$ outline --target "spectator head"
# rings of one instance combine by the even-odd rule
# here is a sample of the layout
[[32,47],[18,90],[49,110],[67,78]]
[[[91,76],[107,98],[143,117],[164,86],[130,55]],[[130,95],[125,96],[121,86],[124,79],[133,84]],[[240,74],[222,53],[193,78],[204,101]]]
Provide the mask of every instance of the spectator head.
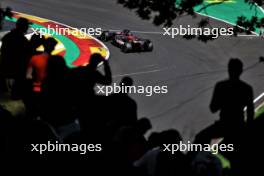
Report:
[[150,120],[144,117],[144,118],[139,119],[137,122],[136,127],[139,133],[143,135],[149,130],[153,127],[152,126]]
[[44,43],[44,48],[45,52],[47,52],[49,54],[53,53],[52,52],[55,48],[58,42],[54,39],[54,38],[50,37],[46,39]]
[[171,129],[169,130],[167,130],[162,132],[160,137],[162,141],[162,144],[179,144],[180,142],[181,140],[182,142],[182,138],[180,134],[177,130]]
[[149,146],[152,148],[158,147],[158,146],[162,145],[161,138],[160,137],[160,133],[156,132],[152,132],[154,133],[151,133],[148,139]]
[[42,37],[41,36],[41,35],[34,34],[34,36],[33,34],[30,40],[30,43],[33,49],[37,49],[39,47],[44,44],[45,39]]
[[65,75],[65,71],[66,73],[67,68],[65,60],[62,56],[54,55],[56,56],[51,56],[49,60],[48,61],[48,66],[47,71],[48,79],[60,79],[64,77]]
[[243,71],[243,64],[241,60],[236,58],[231,58],[228,64],[228,71],[230,79],[239,79],[239,78]]
[[130,77],[123,77],[120,83],[120,86],[132,86],[133,84],[133,79]]
[[101,63],[104,59],[101,54],[97,53],[94,54],[92,54],[90,58],[89,67],[94,68],[92,69],[96,69],[100,62]]
[[30,24],[32,24],[25,18],[19,18],[16,23],[16,30],[17,30],[23,33],[23,34],[27,32],[28,29]]

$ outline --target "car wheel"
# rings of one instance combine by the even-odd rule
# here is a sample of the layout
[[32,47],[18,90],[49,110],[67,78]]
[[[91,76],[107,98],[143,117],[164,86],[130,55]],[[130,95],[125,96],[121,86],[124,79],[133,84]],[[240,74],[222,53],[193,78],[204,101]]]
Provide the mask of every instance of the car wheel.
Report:
[[144,45],[145,52],[146,51],[153,51],[153,47],[154,49],[153,44],[151,41],[147,40]]
[[109,39],[110,34],[109,33],[108,31],[104,31],[101,35],[101,37],[100,37],[102,41],[108,41]]
[[121,49],[123,51],[121,52],[127,53],[131,51],[132,51],[132,47],[131,43],[128,42],[124,43],[124,44]]

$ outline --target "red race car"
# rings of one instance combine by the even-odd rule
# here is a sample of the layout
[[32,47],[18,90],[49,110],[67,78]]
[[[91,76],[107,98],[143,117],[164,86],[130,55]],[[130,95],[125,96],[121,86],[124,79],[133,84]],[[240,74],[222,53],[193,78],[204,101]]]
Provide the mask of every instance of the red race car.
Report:
[[125,30],[116,32],[108,31],[103,31],[99,39],[106,42],[110,40],[112,44],[122,49],[120,50],[125,53],[132,52],[153,51],[153,44],[150,40],[146,39],[139,38],[131,33],[130,30]]

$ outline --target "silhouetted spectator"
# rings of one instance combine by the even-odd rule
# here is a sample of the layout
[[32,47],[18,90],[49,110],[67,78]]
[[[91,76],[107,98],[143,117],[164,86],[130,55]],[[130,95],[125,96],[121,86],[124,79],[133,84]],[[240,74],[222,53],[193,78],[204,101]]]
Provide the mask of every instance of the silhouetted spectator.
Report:
[[[109,114],[109,124],[108,124],[112,132],[113,132],[122,126],[132,126],[136,124],[137,120],[137,105],[135,101],[130,97],[128,92],[124,92],[120,91],[122,92],[111,94],[106,100],[107,103],[108,102],[107,110],[108,109],[107,113]],[[133,86],[133,82],[132,78],[128,77],[123,77],[119,85],[122,90],[130,90],[125,87]]]
[[37,34],[35,34],[31,36],[29,43],[30,51],[29,50],[30,58],[35,55],[43,53],[42,51],[39,51],[37,50],[42,44],[43,46],[45,42],[45,38],[41,37],[41,35]]
[[199,176],[210,176],[208,175],[217,176],[223,176],[223,171],[221,161],[213,154],[209,152],[204,151],[200,151],[199,153],[198,151],[191,163],[191,168],[192,166],[191,172],[192,170],[192,175]]
[[[26,114],[29,115],[30,110],[31,112],[30,106],[31,106],[33,102],[31,102],[33,97],[31,96],[33,96],[32,92],[33,88],[33,84],[32,79],[26,79],[26,80],[23,92],[23,101],[25,105],[26,109]],[[40,46],[44,44],[45,40],[44,38],[43,38],[39,35],[33,34],[29,42],[29,57],[31,58],[35,55],[43,53],[42,51],[37,51],[37,50]],[[29,60],[27,65],[29,65]]]
[[44,43],[44,53],[33,55],[29,63],[27,71],[27,79],[32,79],[33,81],[33,91],[36,92],[41,92],[41,89],[42,83],[45,79],[47,74],[47,69],[48,61],[51,56],[51,54],[55,48],[58,42],[53,38],[48,38]]
[[[70,96],[72,104],[73,103],[79,118],[82,129],[88,129],[92,131],[95,135],[96,133],[94,130],[102,131],[97,127],[102,125],[102,114],[101,116],[103,106],[101,100],[103,99],[97,96],[94,89],[96,84],[106,85],[110,85],[112,82],[112,76],[110,68],[108,61],[103,58],[100,53],[92,54],[88,65],[75,68],[70,71],[70,82],[71,90],[72,94]],[[97,70],[99,63],[103,63],[104,71],[104,75]]]
[[157,137],[156,142],[158,146],[149,151],[140,159],[136,162],[135,161],[134,165],[139,168],[149,176],[160,176],[167,175],[165,176],[184,175],[189,175],[190,164],[186,156],[181,151],[177,151],[173,154],[168,151],[164,151],[163,152],[164,148],[163,144],[179,144],[182,139],[178,131],[174,130],[167,130],[157,134],[156,139]]
[[24,18],[19,18],[16,24],[16,28],[14,29],[3,37],[2,41],[1,54],[1,61],[0,70],[2,77],[6,79],[8,84],[12,85],[11,86],[12,96],[15,100],[21,98],[22,90],[23,92],[23,84],[25,80],[27,64],[30,58],[29,57],[29,42],[25,36],[24,36],[29,28],[29,24],[30,24],[28,20]]
[[214,113],[220,110],[220,121],[230,126],[244,124],[244,108],[246,108],[247,116],[247,122],[249,123],[253,121],[254,114],[253,95],[253,91],[250,85],[240,80],[240,77],[243,71],[243,63],[238,59],[230,59],[228,66],[229,80],[223,81],[216,84],[212,100],[210,106],[210,110]]
[[210,143],[211,138],[222,137],[229,137],[234,136],[240,133],[244,128],[246,124],[244,114],[244,108],[246,108],[247,116],[247,123],[252,123],[254,115],[253,92],[251,86],[244,82],[239,79],[243,71],[243,63],[238,59],[230,59],[228,66],[229,80],[222,81],[216,84],[210,106],[210,110],[214,113],[220,111],[220,120],[197,135],[196,139],[198,144],[199,142],[204,143]]
[[157,162],[158,156],[162,151],[163,143],[161,135],[162,137],[162,132],[160,133],[152,133],[148,139],[148,145],[150,148],[141,158],[134,162],[134,166],[143,174],[149,176],[155,176],[156,172]]
[[[121,124],[122,125],[132,125],[136,123],[137,119],[137,105],[135,101],[129,95],[128,96],[129,92],[121,92],[117,94],[112,95],[115,102],[115,104],[118,108],[119,110],[118,114],[116,114],[118,119],[117,119]],[[126,87],[127,86],[133,86],[133,82],[132,78],[128,77],[123,77],[120,83],[120,85],[121,89]]]
[[143,155],[148,149],[147,141],[144,136],[148,130],[152,128],[151,122],[146,118],[143,118],[138,120],[136,124],[133,126],[123,126],[119,129],[114,138],[114,141],[119,145],[122,157],[125,157],[125,160],[129,162],[131,164],[138,159],[143,156]]
[[35,118],[39,115],[41,107],[40,107],[43,100],[42,99],[42,92],[41,94],[42,89],[42,85],[45,80],[47,76],[47,73],[48,61],[51,56],[51,54],[57,44],[57,41],[53,38],[49,38],[47,39],[46,39],[43,45],[44,45],[44,52],[42,53],[33,55],[29,63],[27,71],[27,79],[32,82],[32,87],[31,85],[32,90],[29,91],[31,92],[30,99],[27,103],[27,111],[29,111],[28,116],[28,118]]
[[[8,143],[7,153],[8,153],[10,157],[18,157],[18,159],[22,159],[23,161],[25,156],[26,156],[28,160],[31,156],[35,156],[37,160],[38,159],[41,159],[40,155],[36,152],[32,152],[31,144],[36,144],[47,143],[45,142],[50,141],[54,144],[56,140],[58,141],[56,134],[49,124],[43,122],[38,120],[36,120],[30,121],[32,120],[17,119],[12,125],[9,131],[7,145]],[[19,158],[18,156],[24,156],[23,158]],[[46,157],[48,154],[50,153],[46,153]]]
[[[165,175],[169,176],[178,175],[190,175],[190,163],[188,159],[185,154],[178,150],[173,155],[170,151],[165,151],[161,152],[157,159],[156,176],[160,176]],[[179,132],[175,130],[166,130],[168,131],[163,132],[161,137],[164,144],[179,144],[182,139],[182,138]]]
[[[111,72],[110,67],[107,60],[106,60],[98,53],[96,53],[91,55],[89,64],[87,66],[83,66],[76,68],[74,68],[71,72],[72,79],[74,87],[76,90],[75,94],[76,98],[78,98],[79,101],[85,99],[85,101],[87,101],[86,97],[87,98],[95,95],[94,89],[96,84],[109,85],[112,83],[112,76]],[[105,75],[101,74],[97,69],[98,65],[102,62],[103,62]]]
[[64,125],[72,122],[73,120],[74,114],[72,114],[71,110],[71,103],[68,97],[68,95],[72,93],[73,92],[69,92],[69,85],[68,81],[69,75],[69,71],[67,67],[66,63],[63,57],[59,56],[51,56],[48,61],[47,72],[47,76],[44,82],[42,87],[43,89],[44,104],[42,108],[44,109],[45,113],[43,120],[47,121],[55,127]]

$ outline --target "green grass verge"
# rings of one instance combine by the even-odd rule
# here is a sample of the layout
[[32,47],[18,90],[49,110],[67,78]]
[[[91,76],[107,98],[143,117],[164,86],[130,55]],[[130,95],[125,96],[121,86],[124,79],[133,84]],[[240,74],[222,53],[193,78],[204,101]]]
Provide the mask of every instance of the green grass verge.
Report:
[[255,119],[259,117],[260,115],[264,113],[264,104],[259,108],[258,109],[255,113]]

